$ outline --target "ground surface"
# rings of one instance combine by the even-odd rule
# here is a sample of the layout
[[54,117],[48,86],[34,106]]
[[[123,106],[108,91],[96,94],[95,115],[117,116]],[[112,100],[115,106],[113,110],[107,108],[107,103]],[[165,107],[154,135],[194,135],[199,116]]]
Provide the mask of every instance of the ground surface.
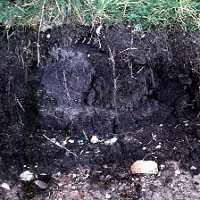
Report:
[[[2,199],[109,199],[199,199],[200,167],[199,157],[200,121],[198,117],[199,111],[199,82],[200,38],[197,33],[164,32],[156,33],[142,33],[140,38],[132,34],[131,26],[126,30],[101,30],[101,36],[85,28],[73,29],[63,28],[50,32],[41,34],[40,48],[37,48],[37,35],[30,31],[20,32],[14,30],[10,32],[11,37],[8,42],[3,34],[1,38],[0,63],[1,82],[0,87],[0,121],[1,125],[0,156],[0,183],[7,183],[12,189],[8,191],[1,189]],[[140,159],[157,161],[159,168],[160,174],[156,176],[131,175],[130,167],[133,162]],[[19,175],[27,169],[31,170],[35,174],[36,178],[48,184],[48,188],[44,190],[39,189],[33,182],[25,183],[19,180]],[[95,135],[101,140],[98,144],[92,144],[89,140]],[[105,141],[116,137],[117,141],[111,145],[106,145]],[[40,63],[37,62],[40,54]]]

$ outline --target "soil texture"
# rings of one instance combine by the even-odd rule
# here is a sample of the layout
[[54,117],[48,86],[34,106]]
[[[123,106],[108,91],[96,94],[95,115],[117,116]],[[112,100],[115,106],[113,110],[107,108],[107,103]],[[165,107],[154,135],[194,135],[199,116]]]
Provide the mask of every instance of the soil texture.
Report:
[[[133,33],[131,26],[123,30],[117,30],[113,28],[103,29],[99,34],[89,28],[79,27],[74,28],[62,27],[52,31],[41,33],[39,39],[37,33],[32,30],[9,30],[8,34],[1,33],[0,40],[0,168],[0,184],[6,183],[10,186],[10,190],[1,187],[0,192],[1,199],[23,200],[28,199],[41,200],[45,199],[74,200],[112,199],[125,200],[132,199],[157,200],[200,199],[200,128],[199,110],[200,64],[200,37],[198,33],[167,31],[152,33],[147,32]],[[157,162],[159,167],[159,175],[132,175],[130,169],[131,165],[138,160],[152,160]],[[34,172],[34,180],[41,180],[48,187],[42,189],[32,181],[26,182],[20,181],[19,175],[26,170]],[[93,136],[99,139],[95,142],[90,142]]]

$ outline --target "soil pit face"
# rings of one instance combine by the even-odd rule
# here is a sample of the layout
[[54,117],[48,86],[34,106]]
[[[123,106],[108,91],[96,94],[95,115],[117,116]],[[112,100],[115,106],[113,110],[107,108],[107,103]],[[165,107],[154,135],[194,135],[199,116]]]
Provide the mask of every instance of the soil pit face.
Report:
[[[9,182],[12,187],[12,191],[1,191],[3,198],[22,199],[103,199],[107,198],[116,199],[155,199],[163,196],[163,191],[168,191],[168,199],[172,198],[177,199],[198,199],[198,176],[200,170],[199,145],[200,136],[199,127],[199,75],[200,47],[198,34],[177,32],[143,33],[143,37],[139,38],[132,34],[131,28],[123,31],[117,30],[102,30],[101,35],[84,28],[74,30],[70,28],[61,28],[48,33],[41,33],[39,50],[36,45],[37,35],[33,32],[14,32],[12,40],[8,42],[2,37],[0,54],[1,58],[0,65],[1,82],[0,87],[1,94],[0,98],[1,116],[0,166],[1,182]],[[153,160],[158,163],[161,176],[154,176],[132,175],[129,168],[133,162],[141,159],[148,160]],[[33,171],[38,178],[48,184],[48,189],[43,191],[36,187],[33,182],[27,184],[19,181],[19,175],[27,169]],[[97,136],[100,142],[93,144],[89,141],[93,136]],[[176,169],[182,172],[180,176],[173,182]],[[183,193],[180,183],[189,180]],[[114,137],[117,141],[112,144],[105,144]],[[38,55],[40,55],[40,62],[38,66]]]

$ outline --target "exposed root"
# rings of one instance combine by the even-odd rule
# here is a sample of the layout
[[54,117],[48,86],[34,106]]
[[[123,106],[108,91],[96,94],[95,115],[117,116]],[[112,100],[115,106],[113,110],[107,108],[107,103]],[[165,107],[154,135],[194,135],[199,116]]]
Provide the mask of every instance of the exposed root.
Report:
[[41,15],[39,28],[38,32],[37,47],[37,59],[38,57],[37,62],[38,60],[37,65],[38,67],[40,63],[40,34],[42,26],[43,17],[44,13],[44,9],[46,2],[46,0],[44,0],[42,8],[42,12]]
[[116,66],[114,58],[115,53],[113,49],[113,53],[111,50],[110,46],[108,44],[109,54],[110,58],[109,59],[111,62],[110,63],[113,69],[113,77],[114,81],[113,79],[114,85],[114,92],[113,90],[114,96],[114,100],[115,112],[118,125],[119,124],[119,120],[118,116],[117,105],[116,95],[117,89],[117,81],[118,77],[116,77]]
[[63,77],[64,81],[65,91],[69,99],[70,102],[70,97],[69,90],[67,86],[67,82],[65,72],[63,69]]
[[79,157],[74,153],[72,152],[68,149],[57,142],[55,142],[43,134],[43,137],[52,143],[61,148],[65,149],[67,153],[71,154],[77,158]]
[[131,47],[129,48],[128,48],[120,52],[119,54],[121,54],[127,51],[132,50],[138,50],[138,48]]
[[25,110],[22,105],[21,103],[15,95],[15,97],[16,101],[19,105],[23,112],[25,112]]

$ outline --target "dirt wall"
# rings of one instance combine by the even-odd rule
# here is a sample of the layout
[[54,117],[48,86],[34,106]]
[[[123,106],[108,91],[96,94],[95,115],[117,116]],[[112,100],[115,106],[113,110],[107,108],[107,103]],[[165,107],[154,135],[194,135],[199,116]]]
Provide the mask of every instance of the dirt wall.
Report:
[[[35,171],[51,174],[60,171],[67,172],[75,168],[77,162],[72,154],[65,160],[65,150],[55,146],[54,148],[45,140],[44,135],[61,142],[67,138],[72,138],[76,141],[84,138],[86,146],[68,144],[67,148],[78,154],[83,150],[93,152],[78,159],[81,164],[91,166],[95,168],[107,162],[113,163],[118,162],[126,166],[134,159],[142,159],[148,154],[154,159],[161,163],[167,160],[180,160],[185,168],[189,169],[192,162],[199,166],[198,150],[200,134],[199,129],[199,106],[200,40],[198,33],[168,32],[150,33],[146,32],[140,33],[140,37],[132,33],[131,28],[124,30],[109,29],[101,30],[101,34],[97,35],[93,30],[81,27],[76,29],[65,27],[49,32],[41,33],[39,42],[37,33],[30,30],[23,31],[9,30],[9,41],[5,34],[1,34],[0,53],[0,129],[1,133],[0,150],[0,157],[1,177],[16,179],[24,165],[32,167],[36,165],[40,166]],[[96,134],[99,138],[119,137],[119,142],[113,146],[100,147],[100,153],[96,154],[97,149],[92,149],[87,140]],[[141,145],[148,145],[154,132],[164,145],[162,149],[154,150],[152,146],[148,152],[144,152]],[[167,125],[164,129],[159,128],[161,124]],[[179,142],[187,136],[184,142]],[[178,150],[174,152],[174,145]],[[130,137],[132,142],[126,139]],[[156,145],[153,141],[150,145]],[[37,61],[40,55],[40,62]]]

